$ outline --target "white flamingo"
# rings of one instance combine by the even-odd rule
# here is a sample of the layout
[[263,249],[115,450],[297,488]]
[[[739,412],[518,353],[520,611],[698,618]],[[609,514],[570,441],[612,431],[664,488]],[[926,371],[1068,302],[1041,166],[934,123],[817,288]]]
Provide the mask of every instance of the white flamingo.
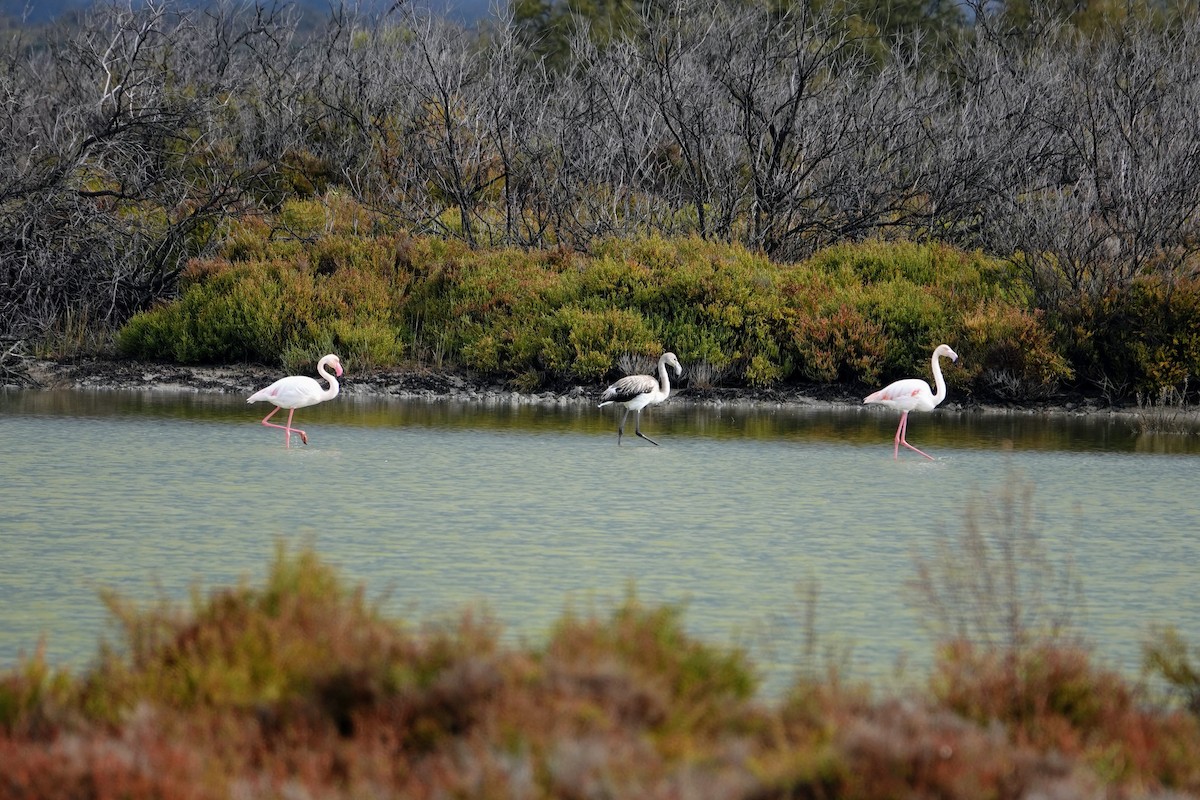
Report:
[[906,440],[907,417],[910,411],[930,411],[942,402],[946,396],[946,387],[939,363],[939,357],[948,357],[955,362],[959,356],[947,345],[942,343],[934,350],[931,361],[936,387],[936,393],[932,391],[928,383],[924,379],[912,378],[899,380],[865,398],[863,402],[867,404],[879,404],[902,411],[900,421],[895,437],[894,459],[898,459],[898,449],[901,444],[933,461],[932,457],[910,444]]
[[[307,444],[306,432],[290,427],[295,409],[310,406],[336,397],[339,392],[339,385],[335,375],[329,373],[326,368],[332,365],[337,377],[341,376],[343,372],[339,357],[333,354],[329,354],[321,358],[317,366],[317,372],[329,382],[328,388],[323,388],[317,380],[307,376],[290,376],[279,379],[269,386],[252,394],[247,400],[247,404],[262,401],[272,402],[276,407],[261,421],[263,425],[285,430],[285,446],[290,448],[290,436],[292,432],[299,433],[303,443]],[[287,424],[282,426],[268,421],[281,408],[289,409]]]
[[644,439],[657,446],[658,443],[640,431],[640,414],[643,408],[664,401],[670,394],[670,384],[667,369],[668,364],[674,368],[677,376],[682,373],[682,367],[674,353],[666,352],[659,358],[657,367],[658,379],[651,375],[633,375],[622,378],[605,389],[600,398],[599,408],[616,402],[625,407],[618,430],[618,445],[620,443],[628,413],[632,410],[636,412],[635,423],[635,432],[637,436]]

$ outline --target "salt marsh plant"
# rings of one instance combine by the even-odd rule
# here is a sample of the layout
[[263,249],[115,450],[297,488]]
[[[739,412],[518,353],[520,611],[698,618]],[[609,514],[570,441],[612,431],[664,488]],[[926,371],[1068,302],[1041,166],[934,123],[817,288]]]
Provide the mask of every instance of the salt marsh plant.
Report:
[[1137,406],[1133,416],[1133,430],[1140,434],[1167,434],[1190,435],[1200,434],[1200,406],[1193,405],[1187,398],[1188,382],[1185,378],[1181,389],[1170,386],[1161,387],[1156,398],[1138,391],[1136,396]]
[[1051,551],[1049,538],[1041,527],[1035,503],[1034,483],[1010,470],[1003,484],[992,493],[976,492],[968,498],[961,530],[940,537],[935,553],[915,556],[915,577],[908,582],[908,589],[922,615],[921,619],[939,641],[963,641],[992,650],[1014,653],[1040,642],[1061,642],[1073,637],[1073,616],[1081,606],[1082,588],[1068,550]]
[[1144,665],[1149,673],[1162,679],[1171,695],[1196,716],[1200,718],[1200,648],[1190,645],[1173,626],[1157,626],[1150,634],[1143,646]]
[[[997,262],[942,246],[871,242],[834,247],[800,263],[777,263],[741,247],[691,238],[598,241],[592,254],[509,249],[473,250],[463,244],[390,232],[356,238],[337,224],[310,239],[274,238],[273,228],[253,222],[231,232],[223,254],[190,262],[180,298],[132,317],[117,339],[127,355],[192,363],[242,361],[293,363],[336,350],[362,371],[415,363],[468,370],[530,390],[568,382],[600,384],[630,371],[620,363],[623,353],[654,359],[666,349],[677,353],[685,364],[712,365],[709,380],[764,388],[799,381],[863,386],[916,369],[938,341],[959,341],[965,367],[950,377],[959,393],[995,391],[988,375],[1012,374],[1026,396],[1050,392],[1071,375],[1044,317],[1014,306],[1007,272]],[[336,200],[328,221],[346,217],[345,200]]]
[[[494,620],[476,610],[419,625],[390,616],[310,551],[280,547],[262,583],[195,591],[189,605],[163,601],[144,606],[107,596],[119,634],[78,677],[49,668],[40,651],[0,676],[0,800],[35,797],[216,798],[238,796],[546,797],[647,798],[944,797],[1113,796],[1200,791],[1200,719],[1184,711],[1158,712],[1144,704],[1137,686],[1091,664],[1086,652],[1071,646],[1023,642],[1015,670],[1000,652],[968,645],[942,656],[930,694],[881,699],[829,672],[806,670],[778,702],[757,696],[757,670],[741,648],[708,644],[687,633],[683,606],[648,606],[631,590],[610,613],[564,613],[541,643],[507,644]],[[1176,648],[1166,655],[1171,664],[1183,664]]]
[[[983,726],[999,726],[1010,744],[1071,755],[1105,782],[1135,782],[1152,773],[1162,786],[1179,787],[1200,779],[1200,766],[1169,742],[1191,741],[1200,735],[1200,718],[1190,714],[1154,713],[1142,689],[1111,669],[1097,665],[1073,623],[1082,603],[1082,587],[1060,537],[1058,554],[1050,551],[1051,539],[1038,523],[1033,483],[1010,471],[1004,484],[992,493],[974,495],[969,502],[960,534],[943,538],[936,555],[918,557],[916,575],[909,588],[939,644],[929,688],[937,706]],[[1165,675],[1185,675],[1189,662],[1169,640],[1147,654]]]

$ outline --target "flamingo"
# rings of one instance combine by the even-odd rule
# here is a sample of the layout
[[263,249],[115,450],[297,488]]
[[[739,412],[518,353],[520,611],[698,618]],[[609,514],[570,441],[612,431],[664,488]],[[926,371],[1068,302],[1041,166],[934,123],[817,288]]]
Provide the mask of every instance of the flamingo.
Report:
[[635,432],[637,436],[644,439],[658,447],[658,443],[640,431],[640,415],[643,408],[664,401],[670,394],[670,384],[666,366],[671,365],[679,376],[682,372],[682,367],[675,354],[667,351],[660,358],[657,365],[658,379],[651,375],[633,375],[622,378],[605,389],[600,398],[599,408],[613,403],[622,404],[625,408],[618,430],[618,444],[620,444],[624,426],[629,412],[636,411]]
[[[328,354],[321,358],[317,366],[318,373],[328,381],[329,387],[323,390],[319,381],[307,376],[290,376],[279,379],[269,386],[254,393],[247,399],[247,403],[262,401],[272,402],[276,407],[261,421],[264,426],[279,428],[285,430],[285,446],[290,448],[290,436],[293,431],[299,434],[303,443],[307,444],[306,432],[290,427],[295,409],[310,406],[336,397],[339,392],[339,385],[335,376],[325,369],[331,365],[339,378],[343,373],[339,357],[333,354]],[[282,408],[289,409],[287,423],[283,426],[269,422],[270,418]]]
[[901,379],[870,395],[863,400],[865,404],[880,404],[902,411],[900,421],[895,437],[894,459],[898,459],[898,449],[901,444],[933,461],[932,457],[910,444],[906,440],[907,417],[910,411],[930,411],[942,402],[946,395],[946,388],[939,362],[939,357],[948,357],[953,361],[957,361],[958,356],[947,344],[941,344],[934,350],[931,361],[936,387],[935,394],[925,380],[917,378]]

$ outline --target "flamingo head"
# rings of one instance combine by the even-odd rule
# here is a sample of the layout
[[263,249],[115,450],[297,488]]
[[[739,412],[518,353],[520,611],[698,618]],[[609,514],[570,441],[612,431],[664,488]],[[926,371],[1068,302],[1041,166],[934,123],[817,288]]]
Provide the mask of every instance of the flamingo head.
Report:
[[934,350],[934,357],[946,357],[950,358],[952,362],[957,362],[958,356],[947,344],[941,344]]
[[338,356],[334,354],[328,354],[321,359],[318,367],[325,365],[332,366],[336,376],[341,377],[343,374],[343,369]]
[[666,352],[662,357],[662,362],[673,367],[677,376],[682,374],[683,369],[676,355],[671,352]]

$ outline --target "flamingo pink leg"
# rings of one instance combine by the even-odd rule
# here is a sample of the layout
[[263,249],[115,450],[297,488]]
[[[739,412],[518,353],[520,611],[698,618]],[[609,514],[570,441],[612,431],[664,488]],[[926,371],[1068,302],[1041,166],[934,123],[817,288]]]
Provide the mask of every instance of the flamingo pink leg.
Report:
[[299,429],[295,429],[291,427],[292,419],[295,409],[289,409],[288,419],[286,425],[282,426],[268,421],[282,407],[275,407],[262,421],[263,426],[273,427],[285,430],[285,446],[290,448],[290,436],[292,432],[298,433],[306,446],[307,442],[307,437],[305,432]]
[[906,434],[908,411],[903,411],[901,417],[900,422],[895,436],[894,459],[898,459],[898,449],[901,444],[925,457],[930,460],[936,460],[930,456],[906,441]]

